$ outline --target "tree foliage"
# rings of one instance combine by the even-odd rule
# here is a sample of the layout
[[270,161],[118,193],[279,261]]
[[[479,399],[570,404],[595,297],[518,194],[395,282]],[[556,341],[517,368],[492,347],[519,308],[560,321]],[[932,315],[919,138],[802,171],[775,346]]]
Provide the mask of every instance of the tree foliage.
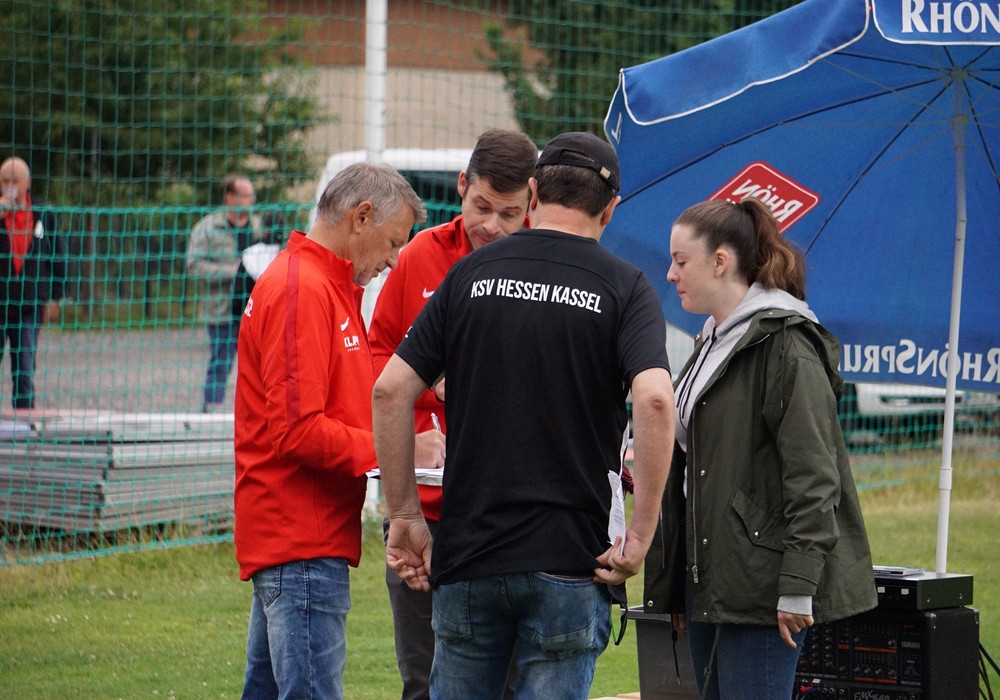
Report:
[[305,127],[317,123],[316,104],[286,72],[292,62],[284,49],[296,36],[294,29],[262,23],[257,0],[174,0],[166,4],[151,0],[0,0],[6,39],[0,49],[0,150],[26,159],[52,203],[77,205],[126,205],[204,202],[210,189],[227,171],[250,170],[263,198],[311,175],[303,141]]
[[676,0],[668,4],[658,0],[618,0],[614,2],[567,0],[510,0],[505,23],[495,21],[484,24],[484,35],[490,51],[480,57],[490,69],[503,74],[521,128],[540,144],[562,131],[589,131],[600,134],[605,113],[615,89],[620,69],[679,51],[795,4],[800,0]]

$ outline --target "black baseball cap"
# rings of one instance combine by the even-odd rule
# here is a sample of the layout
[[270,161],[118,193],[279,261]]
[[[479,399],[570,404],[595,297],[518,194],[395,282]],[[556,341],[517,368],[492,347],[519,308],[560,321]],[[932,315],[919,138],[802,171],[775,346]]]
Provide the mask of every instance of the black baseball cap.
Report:
[[617,155],[610,144],[590,132],[567,132],[554,137],[544,148],[536,164],[536,168],[544,166],[557,164],[588,168],[598,173],[617,193],[620,188],[620,169]]

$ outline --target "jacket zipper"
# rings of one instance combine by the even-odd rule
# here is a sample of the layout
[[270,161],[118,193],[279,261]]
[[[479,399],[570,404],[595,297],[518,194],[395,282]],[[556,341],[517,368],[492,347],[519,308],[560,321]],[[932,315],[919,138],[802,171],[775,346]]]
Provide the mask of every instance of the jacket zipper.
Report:
[[[696,495],[698,490],[697,471],[693,452],[695,443],[693,438],[695,423],[693,410],[688,430],[689,458],[688,462],[692,478],[688,490],[691,501],[693,551],[691,568],[692,582],[697,585],[700,581],[698,562],[699,545],[698,534],[697,499]],[[695,412],[698,399],[716,382],[723,377],[728,368],[730,360],[736,354],[765,341],[770,337],[771,333],[767,333],[752,343],[742,347],[737,346],[726,360],[718,375],[712,383],[705,386],[696,398]]]
[[[692,565],[691,569],[692,581],[695,585],[699,583],[698,562],[699,557],[697,503],[697,485],[695,455],[692,454],[695,443],[693,438],[695,422],[693,413],[689,425],[688,435],[690,475],[689,491],[691,502],[693,550],[692,555]],[[695,411],[697,406],[696,402]]]

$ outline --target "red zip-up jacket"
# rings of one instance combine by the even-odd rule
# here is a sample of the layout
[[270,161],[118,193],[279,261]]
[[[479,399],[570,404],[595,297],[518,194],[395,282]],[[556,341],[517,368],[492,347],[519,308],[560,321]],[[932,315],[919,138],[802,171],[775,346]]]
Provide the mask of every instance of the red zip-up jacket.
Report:
[[[400,250],[397,267],[390,271],[378,296],[369,332],[376,375],[380,374],[421,310],[454,263],[472,251],[461,215],[449,222],[420,232]],[[434,428],[431,413],[438,415],[443,432],[447,430],[443,404],[437,400],[432,391],[426,390],[415,402],[415,431],[419,433]],[[439,520],[442,487],[422,484],[418,488],[425,519]]]
[[353,265],[295,231],[287,246],[257,280],[242,319],[239,338],[235,412],[235,453],[236,461],[234,538],[241,579],[246,580],[261,569],[297,560],[325,557],[343,558],[356,567],[361,554],[361,515],[366,493],[366,472],[376,466],[370,405],[375,373],[360,308],[363,288],[353,283]]

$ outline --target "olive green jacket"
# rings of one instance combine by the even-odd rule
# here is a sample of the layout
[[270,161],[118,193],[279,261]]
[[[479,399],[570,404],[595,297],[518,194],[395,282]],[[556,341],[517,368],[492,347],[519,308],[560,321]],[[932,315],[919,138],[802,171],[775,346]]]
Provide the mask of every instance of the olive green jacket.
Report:
[[[688,429],[688,451],[676,449],[663,501],[661,525],[645,562],[644,612],[683,613],[685,576],[691,587],[693,619],[704,622],[775,625],[779,595],[812,596],[815,622],[845,618],[877,606],[869,545],[837,412],[837,398],[842,382],[837,369],[839,343],[828,331],[793,310],[769,309],[755,314],[745,334],[698,394]],[[696,350],[678,379],[689,371],[703,343],[699,335]],[[687,496],[683,493],[686,468]]]

